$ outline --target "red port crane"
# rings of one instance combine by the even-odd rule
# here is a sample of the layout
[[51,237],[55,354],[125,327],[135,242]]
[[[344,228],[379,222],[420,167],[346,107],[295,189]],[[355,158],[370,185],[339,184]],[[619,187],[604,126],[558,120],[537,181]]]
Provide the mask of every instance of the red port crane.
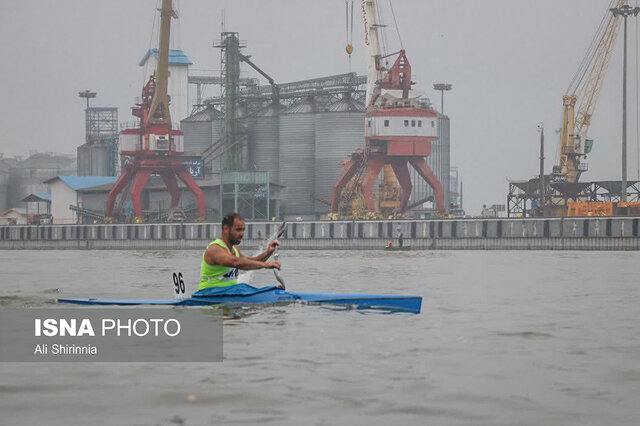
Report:
[[[425,160],[431,153],[431,143],[437,139],[437,114],[434,110],[424,107],[418,99],[422,92],[412,89],[411,66],[404,50],[387,56],[381,54],[379,31],[383,26],[378,21],[377,5],[375,0],[362,0],[362,8],[365,27],[365,41],[369,63],[369,68],[366,95],[365,132],[365,149],[351,154],[333,188],[331,204],[331,211],[334,217],[350,208],[344,205],[352,201],[354,191],[360,192],[365,204],[366,216],[376,215],[377,207],[373,191],[375,183],[381,171],[385,167],[385,182],[389,164],[402,189],[398,211],[401,215],[406,211],[412,188],[408,167],[409,163],[432,188],[438,211],[444,213],[445,209],[442,185]],[[393,66],[387,69],[381,64],[384,58],[398,55]],[[356,216],[352,208],[351,215]]]
[[171,17],[178,18],[172,8],[172,0],[162,0],[162,6],[157,68],[143,89],[141,99],[132,110],[133,115],[139,118],[139,123],[133,128],[123,130],[120,134],[120,154],[132,157],[124,167],[121,176],[108,194],[107,205],[107,219],[115,222],[115,218],[120,212],[120,203],[116,202],[119,196],[121,201],[126,198],[126,190],[130,187],[131,198],[137,222],[144,222],[141,201],[141,194],[151,175],[156,174],[160,176],[171,195],[170,211],[179,207],[180,191],[177,179],[179,177],[195,195],[198,207],[199,219],[203,220],[205,216],[205,206],[203,193],[189,172],[188,166],[179,158],[183,153],[183,132],[172,127],[167,90],[168,84],[168,65]]

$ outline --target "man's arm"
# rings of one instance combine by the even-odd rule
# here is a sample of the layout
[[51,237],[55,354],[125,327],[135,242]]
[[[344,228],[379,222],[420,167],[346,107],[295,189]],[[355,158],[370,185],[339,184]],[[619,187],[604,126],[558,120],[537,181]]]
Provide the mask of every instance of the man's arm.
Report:
[[270,268],[275,268],[280,269],[280,262],[266,262],[243,256],[237,257],[232,255],[226,250],[219,245],[213,244],[205,251],[205,262],[210,265],[217,265],[240,269],[243,270],[248,270]]
[[256,256],[252,257],[247,258],[253,260],[258,261],[265,262],[275,251],[276,246],[280,244],[278,240],[273,240],[269,245],[266,251]]

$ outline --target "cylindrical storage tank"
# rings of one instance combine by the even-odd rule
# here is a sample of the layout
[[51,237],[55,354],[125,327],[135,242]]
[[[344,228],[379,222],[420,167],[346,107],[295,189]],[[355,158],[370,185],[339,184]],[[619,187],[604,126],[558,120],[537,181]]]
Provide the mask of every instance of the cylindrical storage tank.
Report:
[[256,117],[251,118],[248,126],[249,150],[249,157],[251,163],[257,171],[265,171],[269,172],[269,178],[271,183],[279,183],[279,117],[282,110],[283,106],[278,103],[273,103],[257,113]]
[[318,107],[315,99],[306,99],[292,105],[281,113],[279,123],[279,137],[280,143],[279,150],[280,182],[284,187],[281,192],[282,214],[313,214],[314,171],[315,139],[315,113]]
[[85,143],[77,148],[77,172],[78,176],[108,176],[109,161],[106,143]]
[[0,213],[6,211],[8,208],[8,196],[9,176],[9,172],[3,169],[0,169]]
[[205,147],[207,148],[213,144],[217,144],[218,142],[222,142],[222,138],[225,136],[224,129],[224,115],[222,112],[216,111],[217,118],[211,119],[211,135],[212,141],[209,146]]
[[320,199],[331,202],[333,186],[341,172],[343,167],[340,163],[348,160],[348,156],[357,149],[365,147],[364,132],[365,124],[364,105],[348,96],[329,105],[322,111],[315,114],[315,158],[314,209],[314,213],[328,213],[331,207],[324,202],[318,201]]
[[71,175],[77,175],[77,166],[76,159],[67,157],[47,154],[35,154],[28,159],[12,167],[9,173],[9,182],[7,200],[8,207],[21,207],[25,205],[20,201],[30,194],[37,192],[48,192],[48,185],[45,181],[56,176]]
[[184,135],[184,154],[188,156],[200,156],[208,148],[222,137],[224,122],[222,113],[213,107],[209,107],[182,120],[181,125],[181,129]]
[[438,141],[434,142],[432,146],[432,163],[429,163],[432,168],[437,171],[435,172],[443,187],[445,208],[448,213],[450,205],[450,164],[450,121],[448,116],[439,114],[438,117]]
[[247,104],[244,103],[239,105],[236,111],[237,137],[241,142],[241,158],[242,160],[241,167],[244,171],[250,169],[250,152],[248,132],[250,127],[250,113]]
[[[438,140],[433,142],[431,146],[431,154],[427,159],[427,163],[439,180],[442,186],[446,211],[449,212],[450,202],[449,198],[450,190],[450,121],[447,115],[438,114]],[[413,168],[409,165],[413,189],[409,204],[415,203],[433,195],[433,191],[426,181],[423,180]]]

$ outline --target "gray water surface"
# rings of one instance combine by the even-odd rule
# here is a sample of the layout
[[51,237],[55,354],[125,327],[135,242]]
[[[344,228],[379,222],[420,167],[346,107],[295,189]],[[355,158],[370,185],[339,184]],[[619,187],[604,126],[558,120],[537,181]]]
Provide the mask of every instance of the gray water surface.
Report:
[[[282,251],[283,275],[290,290],[324,292],[368,292],[422,295],[422,314],[394,314],[299,305],[241,309],[227,314],[224,323],[224,362],[208,364],[54,364],[0,363],[0,425],[177,425],[232,424],[299,425],[640,425],[640,292],[638,252],[508,252],[486,251],[412,252]],[[182,271],[194,291],[201,257],[200,251],[1,251],[0,256],[0,306],[55,306],[57,297],[146,298],[173,298],[172,272]],[[249,276],[253,284],[274,284],[272,271],[256,271]]]

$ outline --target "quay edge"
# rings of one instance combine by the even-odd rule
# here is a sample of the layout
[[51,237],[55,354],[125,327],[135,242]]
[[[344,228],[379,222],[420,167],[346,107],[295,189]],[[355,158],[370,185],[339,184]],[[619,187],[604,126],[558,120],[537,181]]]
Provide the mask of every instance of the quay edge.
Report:
[[[592,218],[488,219],[367,221],[318,221],[290,222],[283,239],[282,249],[309,250],[381,250],[390,240],[397,244],[398,229],[402,231],[405,244],[416,250],[640,250],[640,217],[593,217]],[[98,224],[76,225],[28,225],[0,226],[0,249],[79,249],[154,250],[202,249],[220,234],[220,223],[168,224]],[[256,249],[278,226],[277,222],[249,222],[242,245],[246,249]]]

